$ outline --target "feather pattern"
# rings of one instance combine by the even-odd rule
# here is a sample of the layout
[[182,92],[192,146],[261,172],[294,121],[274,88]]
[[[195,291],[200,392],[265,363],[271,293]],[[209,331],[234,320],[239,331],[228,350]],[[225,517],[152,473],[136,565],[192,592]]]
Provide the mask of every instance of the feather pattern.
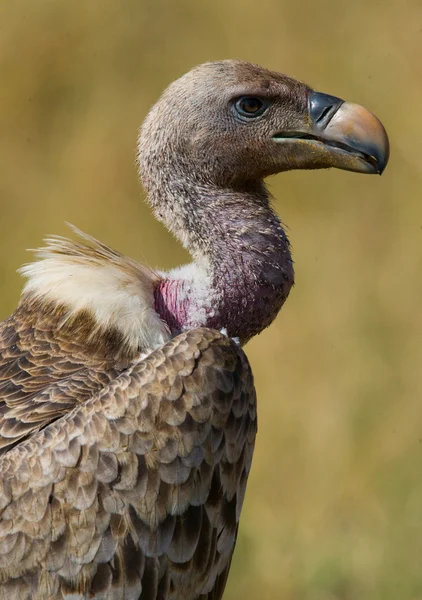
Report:
[[[0,468],[0,600],[101,599],[188,600],[221,598],[236,538],[239,515],[237,505],[242,502],[244,482],[250,468],[256,428],[255,394],[251,372],[244,352],[224,335],[206,328],[183,333],[143,358],[118,369],[108,355],[87,351],[66,329],[61,312],[46,305],[40,312],[38,302],[27,297],[13,315],[0,326],[1,359]],[[242,447],[238,453],[232,450],[234,440]]]

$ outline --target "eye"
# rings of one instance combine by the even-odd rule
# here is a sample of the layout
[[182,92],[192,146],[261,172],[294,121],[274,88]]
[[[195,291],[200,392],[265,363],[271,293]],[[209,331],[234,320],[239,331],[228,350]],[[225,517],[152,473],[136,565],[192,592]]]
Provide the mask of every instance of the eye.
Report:
[[263,114],[267,108],[267,104],[262,99],[258,97],[249,96],[245,96],[236,100],[235,105],[234,105],[237,112],[241,117],[252,118],[259,116]]

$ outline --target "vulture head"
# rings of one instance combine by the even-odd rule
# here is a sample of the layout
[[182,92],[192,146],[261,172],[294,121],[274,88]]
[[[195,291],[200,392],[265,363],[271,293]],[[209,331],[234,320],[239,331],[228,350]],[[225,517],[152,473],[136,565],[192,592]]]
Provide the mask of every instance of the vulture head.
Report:
[[[387,135],[380,121],[365,108],[313,90],[305,84],[284,75],[239,60],[227,60],[199,65],[170,85],[149,113],[141,129],[138,148],[139,171],[148,199],[156,214],[192,254],[196,265],[200,264],[209,282],[198,272],[173,274],[156,292],[156,309],[173,331],[201,325],[228,329],[229,333],[245,341],[260,331],[272,321],[288,294],[293,282],[293,268],[287,239],[278,219],[271,208],[264,180],[267,176],[293,169],[316,169],[332,167],[369,174],[382,173],[388,161],[389,147]],[[184,297],[177,307],[176,298]]]
[[380,121],[366,109],[333,96],[314,91],[305,84],[284,75],[266,70],[260,66],[234,60],[226,60],[220,62],[206,63],[192,70],[169,86],[148,116],[141,131],[139,153],[141,174],[148,184],[148,156],[151,152],[156,160],[169,160],[186,175],[200,183],[237,188],[254,185],[269,175],[293,169],[316,169],[332,167],[371,174],[382,173],[388,160],[389,150],[387,135]]

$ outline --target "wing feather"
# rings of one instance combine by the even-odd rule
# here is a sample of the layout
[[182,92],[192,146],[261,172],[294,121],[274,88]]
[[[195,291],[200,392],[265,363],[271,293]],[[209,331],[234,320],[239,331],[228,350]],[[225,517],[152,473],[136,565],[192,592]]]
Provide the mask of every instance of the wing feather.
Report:
[[[0,455],[27,437],[65,414],[77,405],[89,399],[93,394],[109,384],[119,371],[112,362],[86,352],[82,343],[76,343],[66,331],[56,330],[52,325],[52,314],[40,315],[24,302],[8,319],[0,324]],[[54,316],[57,322],[60,318],[60,311]]]
[[[21,349],[21,357],[13,356],[7,369],[3,361],[3,391],[8,373],[19,396],[16,405],[2,397],[0,416],[0,433],[6,440],[0,462],[0,599],[11,600],[72,598],[166,600],[219,600],[222,596],[237,535],[239,516],[250,466],[256,430],[256,401],[251,371],[243,351],[223,334],[206,328],[180,334],[143,360],[119,371],[110,369],[99,377],[92,366],[77,365],[63,355],[62,366],[53,365],[51,371],[36,370],[37,361],[31,355],[31,346]],[[33,381],[29,400],[28,383],[39,376],[39,388]],[[13,440],[15,446],[7,450],[7,440]]]

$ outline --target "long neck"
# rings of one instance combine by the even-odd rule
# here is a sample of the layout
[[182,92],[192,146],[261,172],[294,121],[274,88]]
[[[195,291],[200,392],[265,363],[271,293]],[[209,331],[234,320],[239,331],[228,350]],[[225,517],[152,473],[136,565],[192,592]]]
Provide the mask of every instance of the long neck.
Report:
[[221,300],[220,310],[208,321],[207,325],[216,328],[226,327],[230,336],[238,336],[243,343],[261,331],[273,321],[287,297],[293,284],[294,274],[288,240],[278,218],[269,206],[267,195],[262,193],[258,196],[251,193],[237,194],[225,207],[218,211],[221,215],[220,232],[214,241],[212,265],[213,275],[213,286],[219,293]]
[[267,191],[262,182],[242,188],[219,188],[214,185],[187,178],[187,168],[179,168],[172,161],[147,161],[147,164],[140,163],[141,178],[148,193],[148,200],[157,216],[190,252],[193,258],[192,264],[170,272],[155,291],[156,309],[174,333],[187,327],[205,326],[220,329],[226,329],[230,337],[238,337],[242,343],[261,331],[272,322],[288,295],[294,281],[294,274],[288,240],[278,218],[271,208]]

